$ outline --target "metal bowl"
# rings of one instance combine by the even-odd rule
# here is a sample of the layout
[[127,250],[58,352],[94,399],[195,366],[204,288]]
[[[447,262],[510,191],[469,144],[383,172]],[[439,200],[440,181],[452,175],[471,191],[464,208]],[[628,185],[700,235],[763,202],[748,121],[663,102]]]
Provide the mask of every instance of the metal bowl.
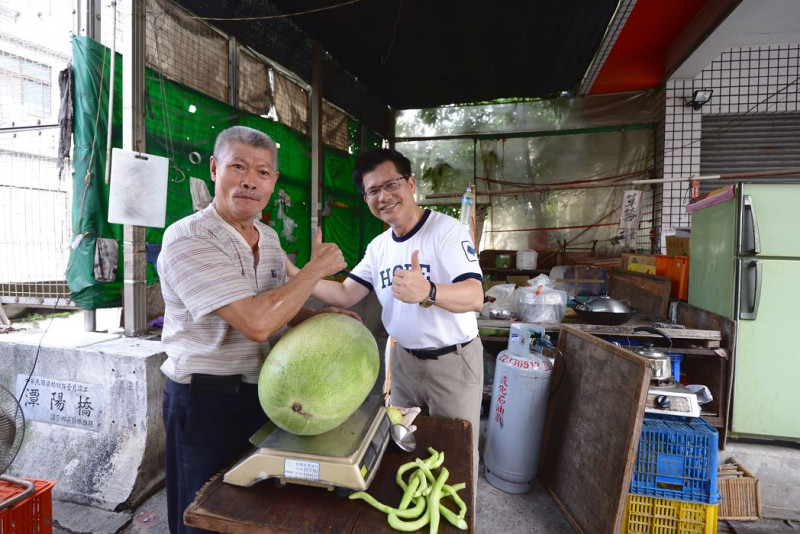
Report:
[[402,424],[398,423],[391,426],[390,431],[391,436],[395,444],[402,450],[406,452],[413,452],[416,448],[416,440],[412,430]]
[[490,319],[503,320],[507,320],[511,318],[511,312],[506,309],[493,309],[489,311],[489,315]]

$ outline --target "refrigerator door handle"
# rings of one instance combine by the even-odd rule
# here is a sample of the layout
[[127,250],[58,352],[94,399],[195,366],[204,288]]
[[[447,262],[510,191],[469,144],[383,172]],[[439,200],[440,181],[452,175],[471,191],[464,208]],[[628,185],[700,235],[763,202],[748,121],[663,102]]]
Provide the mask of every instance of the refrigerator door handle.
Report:
[[739,255],[746,256],[758,255],[761,251],[760,237],[760,233],[756,214],[751,195],[743,195],[742,205],[743,207],[743,221],[739,243]]
[[761,288],[763,272],[763,263],[758,260],[740,260],[744,269],[742,270],[741,291],[740,296],[741,300],[740,305],[741,309],[739,315],[740,320],[756,320],[758,311],[761,294]]

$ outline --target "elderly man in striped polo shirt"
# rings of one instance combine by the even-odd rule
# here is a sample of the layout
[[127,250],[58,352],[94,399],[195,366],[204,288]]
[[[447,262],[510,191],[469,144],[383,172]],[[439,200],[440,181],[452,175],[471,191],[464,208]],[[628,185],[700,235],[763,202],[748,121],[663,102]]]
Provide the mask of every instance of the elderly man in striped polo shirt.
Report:
[[[277,146],[268,135],[250,128],[235,126],[219,133],[210,162],[210,173],[215,185],[215,198],[208,207],[171,225],[165,232],[158,267],[165,305],[165,316],[162,338],[168,357],[161,369],[167,377],[163,401],[163,414],[166,433],[166,476],[170,533],[202,532],[183,525],[183,513],[205,481],[227,466],[249,446],[248,438],[267,421],[257,397],[258,374],[273,342],[288,325],[296,324],[315,313],[304,306],[318,280],[343,270],[347,265],[337,245],[315,241],[309,262],[289,280],[286,274],[287,259],[275,231],[258,220],[273,191],[279,176]],[[323,311],[335,311],[355,316],[352,312],[329,307]]]

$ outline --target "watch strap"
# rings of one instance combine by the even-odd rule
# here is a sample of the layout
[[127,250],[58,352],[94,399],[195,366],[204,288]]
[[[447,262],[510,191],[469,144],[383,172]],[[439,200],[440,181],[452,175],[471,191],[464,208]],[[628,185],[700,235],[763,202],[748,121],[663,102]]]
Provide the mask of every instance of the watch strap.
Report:
[[424,301],[420,302],[420,306],[426,308],[431,306],[435,303],[437,291],[436,285],[431,281],[429,281],[430,286],[430,290],[428,295]]

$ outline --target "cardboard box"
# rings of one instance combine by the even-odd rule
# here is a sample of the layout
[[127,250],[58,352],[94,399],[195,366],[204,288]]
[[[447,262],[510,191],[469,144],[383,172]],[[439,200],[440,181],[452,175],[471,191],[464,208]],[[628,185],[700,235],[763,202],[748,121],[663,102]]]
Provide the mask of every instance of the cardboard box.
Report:
[[690,237],[666,236],[666,247],[667,255],[674,256],[689,256],[690,244]]
[[655,256],[649,255],[626,253],[622,253],[622,269],[642,273],[656,275],[656,270],[657,260]]
[[528,282],[529,278],[528,276],[516,275],[507,275],[506,278],[507,282],[515,284],[518,287],[527,287],[529,286]]

